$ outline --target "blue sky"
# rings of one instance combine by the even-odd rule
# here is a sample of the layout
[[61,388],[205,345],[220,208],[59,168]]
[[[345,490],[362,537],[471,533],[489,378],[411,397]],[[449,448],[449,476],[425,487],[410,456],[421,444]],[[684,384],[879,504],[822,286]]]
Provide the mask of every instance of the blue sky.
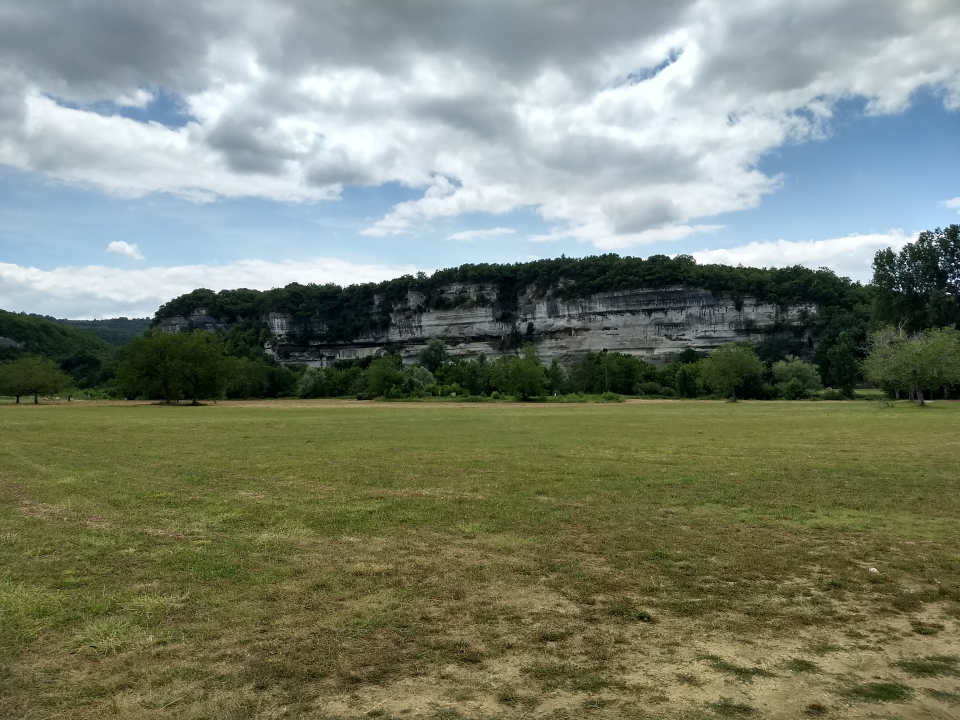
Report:
[[[661,26],[630,35],[612,21],[589,28],[581,67],[552,45],[568,28],[546,27],[540,48],[498,48],[499,39],[466,34],[441,49],[416,26],[401,47],[358,63],[353,52],[378,41],[358,30],[317,71],[318,58],[270,57],[266,49],[247,58],[259,71],[238,70],[235,61],[187,67],[160,38],[148,59],[131,49],[127,75],[105,59],[84,56],[85,75],[50,47],[10,52],[17,75],[0,77],[4,93],[22,102],[23,125],[0,125],[0,307],[74,317],[151,314],[160,303],[199,284],[221,287],[377,280],[417,269],[613,252],[635,255],[691,253],[700,260],[763,265],[805,264],[868,280],[871,255],[880,247],[906,243],[916,231],[960,221],[949,201],[960,197],[960,60],[928,51],[923,22],[944,23],[937,14],[913,18],[915,48],[883,48],[883,24],[859,37],[837,36],[850,49],[833,63],[810,55],[780,58],[776,42],[745,59],[733,36],[767,22],[782,28],[776,11],[761,3],[743,17],[730,13],[727,43],[700,35],[691,13],[660,17]],[[824,40],[813,17],[792,24],[798,46]],[[489,70],[483,53],[514,52],[509,67]],[[219,37],[204,35],[203,17],[197,21],[197,41],[215,55]],[[241,23],[229,31],[255,46],[257,33]],[[832,13],[855,12],[855,3],[835,2]],[[497,230],[465,241],[451,235]],[[294,46],[308,41],[284,25]],[[809,66],[801,80],[790,74],[803,62]],[[493,2],[491,14],[517,12]],[[414,24],[416,9],[394,20]],[[37,17],[39,28],[65,19]],[[759,72],[765,62],[783,75]]]

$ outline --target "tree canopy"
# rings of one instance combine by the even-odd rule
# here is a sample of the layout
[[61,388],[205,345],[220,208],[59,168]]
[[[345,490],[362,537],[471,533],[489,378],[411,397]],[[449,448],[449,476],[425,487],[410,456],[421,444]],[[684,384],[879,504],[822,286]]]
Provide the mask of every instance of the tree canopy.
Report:
[[954,224],[944,228],[920,233],[916,241],[905,245],[897,254],[890,248],[876,252],[873,265],[873,283],[876,292],[875,315],[878,321],[895,325],[903,323],[907,329],[914,332],[932,327],[960,324],[960,225]]
[[199,399],[220,397],[230,379],[224,349],[223,339],[218,335],[198,330],[191,333],[152,333],[135,339],[126,347],[123,359],[118,366],[116,374],[118,384],[129,397],[154,397],[162,399],[168,404],[186,398],[196,403]]
[[752,376],[759,375],[765,368],[749,344],[726,343],[713,350],[710,355],[699,363],[700,369],[700,376],[707,386],[719,393],[730,394],[732,400],[737,401],[736,389],[741,386]]
[[70,384],[70,377],[63,373],[56,364],[50,359],[29,356],[0,365],[0,393],[16,396],[16,402],[19,403],[22,396],[34,395],[34,404],[39,402],[39,394],[43,394],[57,392]]
[[923,389],[943,387],[960,381],[960,336],[955,327],[929,329],[916,333],[910,333],[901,328],[889,326],[871,335],[870,341],[871,352],[863,365],[864,374],[874,384],[892,390],[913,390],[921,407],[925,403]]

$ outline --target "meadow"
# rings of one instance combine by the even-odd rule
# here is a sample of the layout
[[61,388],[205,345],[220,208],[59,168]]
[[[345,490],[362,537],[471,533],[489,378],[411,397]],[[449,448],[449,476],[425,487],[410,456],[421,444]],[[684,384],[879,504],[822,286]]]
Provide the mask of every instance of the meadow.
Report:
[[769,402],[668,401],[573,405],[266,401],[187,407],[125,402],[0,406],[0,716],[34,720],[96,718],[487,718],[956,717],[960,709],[960,404]]

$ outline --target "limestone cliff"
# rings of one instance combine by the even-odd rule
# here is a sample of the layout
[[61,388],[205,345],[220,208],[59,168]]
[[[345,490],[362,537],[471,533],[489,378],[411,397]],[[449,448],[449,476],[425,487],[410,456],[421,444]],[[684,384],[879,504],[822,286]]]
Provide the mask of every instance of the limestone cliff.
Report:
[[[403,299],[380,308],[390,318],[382,328],[364,333],[343,342],[316,339],[329,335],[327,323],[316,317],[305,321],[285,312],[270,311],[261,316],[275,338],[267,348],[281,363],[326,366],[338,360],[354,359],[384,351],[389,345],[411,363],[430,337],[445,340],[452,356],[470,358],[484,351],[490,358],[513,352],[522,342],[532,342],[545,363],[555,358],[569,365],[589,351],[610,350],[634,355],[662,365],[688,347],[706,351],[730,341],[758,340],[772,329],[788,324],[804,324],[816,312],[813,303],[777,305],[748,296],[734,296],[691,287],[676,286],[595,293],[576,300],[561,300],[553,292],[539,293],[528,287],[511,302],[509,313],[497,300],[497,291],[490,285],[457,283],[442,288],[448,302],[429,308],[420,294],[410,290]],[[201,307],[188,316],[165,317],[159,320],[159,328],[172,332],[198,328],[211,331],[227,331],[231,324],[210,315]],[[374,303],[386,302],[376,297]]]

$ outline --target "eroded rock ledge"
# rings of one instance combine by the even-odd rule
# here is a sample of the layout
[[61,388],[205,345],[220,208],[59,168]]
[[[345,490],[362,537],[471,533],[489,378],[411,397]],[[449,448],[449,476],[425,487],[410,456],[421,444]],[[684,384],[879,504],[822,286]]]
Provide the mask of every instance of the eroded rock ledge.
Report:
[[[812,304],[778,306],[746,296],[735,300],[730,294],[685,287],[673,287],[597,293],[578,300],[562,301],[550,294],[540,297],[522,293],[514,311],[507,313],[486,298],[496,297],[492,288],[481,285],[451,285],[444,293],[458,299],[458,306],[446,309],[426,309],[417,293],[411,291],[403,303],[393,305],[388,327],[344,342],[322,342],[327,329],[322,319],[302,320],[273,311],[262,318],[276,338],[266,349],[285,365],[329,366],[338,360],[356,359],[389,349],[399,351],[406,362],[412,362],[430,338],[440,338],[448,344],[451,356],[471,358],[482,352],[491,357],[512,353],[522,342],[532,342],[545,363],[555,358],[569,366],[590,351],[614,351],[635,355],[662,366],[688,346],[705,352],[730,341],[758,340],[764,333],[780,325],[797,323],[816,310]],[[158,327],[167,332],[199,329],[228,331],[229,325],[199,309],[190,316],[162,318]]]

